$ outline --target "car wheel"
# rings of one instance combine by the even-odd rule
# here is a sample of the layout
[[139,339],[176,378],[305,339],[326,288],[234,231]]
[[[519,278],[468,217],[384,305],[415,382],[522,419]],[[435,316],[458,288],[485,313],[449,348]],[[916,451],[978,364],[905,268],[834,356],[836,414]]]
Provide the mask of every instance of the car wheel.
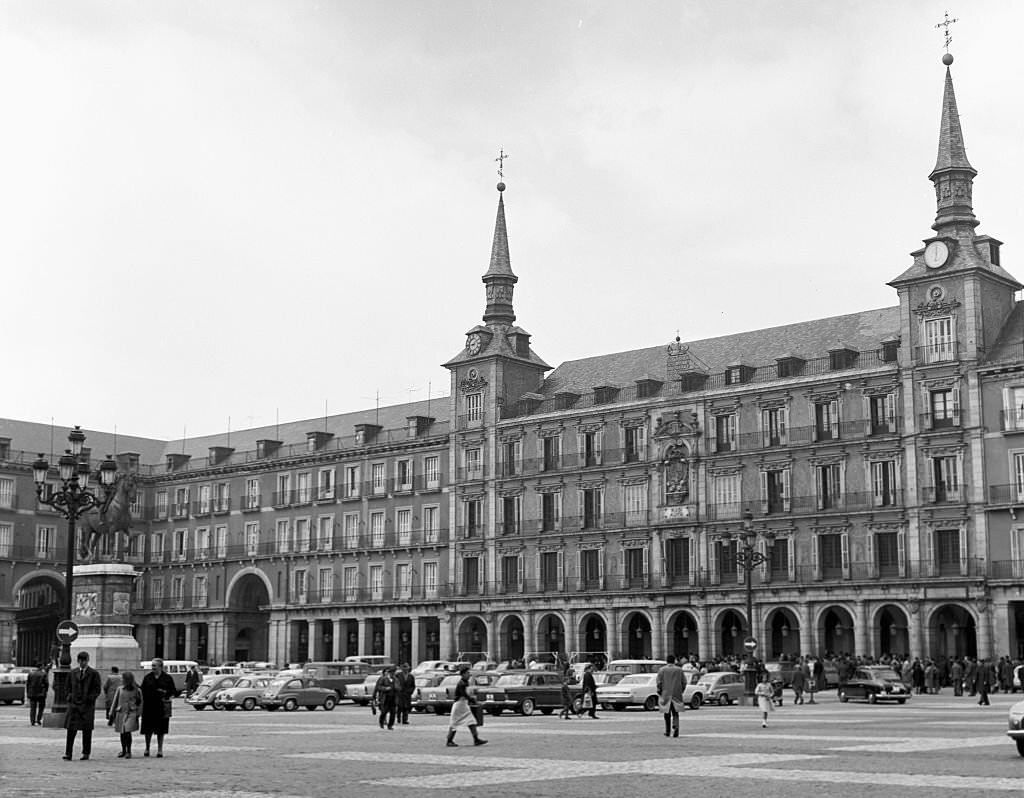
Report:
[[288,712],[294,711],[298,708],[298,704],[295,698],[287,698],[283,705],[283,709]]
[[870,692],[867,697],[868,703],[873,704],[877,703],[878,698],[876,693]]
[[645,701],[643,706],[644,710],[649,711],[654,711],[658,708],[659,701],[658,697],[653,695],[648,697]]
[[[502,712],[502,709],[497,707],[487,708],[489,714],[495,717],[500,716]],[[438,714],[444,714],[442,711]]]
[[839,701],[842,703],[847,703],[849,699],[848,694],[844,691],[840,691],[838,694]]
[[253,697],[248,697],[242,702],[242,706],[243,710],[247,711],[251,711],[255,709],[256,705],[256,701]]
[[1024,739],[1019,739],[1018,737],[1015,741],[1018,752],[1020,756],[1024,757]]
[[731,697],[727,693],[723,693],[718,700],[719,705],[729,706],[732,702]]
[[324,700],[323,707],[326,711],[332,711],[337,703],[336,699],[332,696],[329,696]]
[[691,709],[696,710],[701,708],[703,702],[702,698],[702,694],[696,692],[692,697],[690,701],[690,705]]
[[220,701],[214,701],[212,705],[215,710],[220,711],[224,710],[224,704]]
[[533,714],[535,709],[535,703],[532,699],[526,698],[521,704],[519,710],[521,715],[525,716],[529,716]]
[[[576,697],[572,703],[573,710],[576,715],[580,715],[583,710],[582,701],[582,697]],[[603,709],[607,709],[607,705],[602,704],[601,707]]]

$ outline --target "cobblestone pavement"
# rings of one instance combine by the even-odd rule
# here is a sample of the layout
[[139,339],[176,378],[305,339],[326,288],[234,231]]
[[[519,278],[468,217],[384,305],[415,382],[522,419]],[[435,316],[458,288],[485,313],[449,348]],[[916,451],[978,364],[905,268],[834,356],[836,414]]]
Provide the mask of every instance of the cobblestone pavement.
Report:
[[661,715],[639,711],[603,712],[599,721],[548,716],[488,718],[482,733],[490,744],[474,748],[466,730],[458,733],[459,748],[445,748],[446,719],[414,713],[410,725],[381,731],[368,710],[344,703],[332,712],[196,712],[177,703],[163,759],[142,758],[143,741],[136,735],[131,761],[116,758],[120,745],[111,728],[97,725],[91,761],[62,761],[64,731],[28,726],[27,707],[0,706],[0,795],[39,798],[72,794],[98,798],[267,798],[359,796],[432,798],[455,788],[461,796],[640,796],[699,792],[699,798],[762,796],[934,796],[969,790],[971,797],[1024,794],[1024,761],[1005,734],[1007,709],[1019,696],[993,695],[991,707],[979,707],[971,697],[915,696],[907,706],[841,704],[828,693],[817,706],[785,706],[771,714],[768,729],[761,729],[759,713],[748,707],[710,707],[683,713],[680,739],[664,738]]

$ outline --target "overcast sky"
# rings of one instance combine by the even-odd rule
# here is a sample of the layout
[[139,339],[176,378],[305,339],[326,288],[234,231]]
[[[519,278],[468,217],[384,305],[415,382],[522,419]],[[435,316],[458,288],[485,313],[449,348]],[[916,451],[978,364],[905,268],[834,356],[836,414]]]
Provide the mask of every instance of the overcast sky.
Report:
[[[449,374],[439,366],[464,346],[464,333],[480,320],[497,196],[495,156],[505,147],[506,206],[518,320],[548,363],[668,343],[748,330],[896,304],[895,292],[884,284],[906,269],[935,216],[932,183],[943,81],[941,5],[934,2],[741,2],[728,0],[475,2],[330,2],[326,0],[147,2],[0,0],[0,261],[3,265],[4,379],[0,416],[169,439],[267,424],[374,406],[447,393]],[[1003,266],[1022,280],[1024,140],[1020,47],[1024,2],[975,0],[951,11],[955,84],[970,161],[979,172],[973,196],[982,231],[1004,240]]]

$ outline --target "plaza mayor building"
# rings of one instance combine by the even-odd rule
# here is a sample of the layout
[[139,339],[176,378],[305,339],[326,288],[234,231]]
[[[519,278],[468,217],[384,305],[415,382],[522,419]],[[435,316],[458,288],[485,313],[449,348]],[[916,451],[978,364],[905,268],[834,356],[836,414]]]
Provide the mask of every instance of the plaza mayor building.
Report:
[[[742,653],[744,637],[752,633],[764,658],[803,654],[1024,656],[1024,308],[1014,298],[1022,286],[1000,263],[1000,240],[978,233],[972,191],[976,171],[968,160],[947,61],[934,170],[936,213],[922,206],[920,231],[906,231],[911,257],[891,252],[893,306],[710,339],[663,342],[637,351],[603,354],[550,367],[517,318],[501,183],[489,266],[483,276],[484,314],[456,353],[437,353],[452,374],[449,397],[185,440],[159,441],[86,430],[89,453],[114,452],[120,473],[137,483],[126,545],[103,541],[94,559],[130,562],[137,573],[127,615],[142,655],[205,661],[266,660],[282,663],[376,653],[411,662],[431,658],[527,658],[538,652],[600,652],[609,657],[717,656]],[[62,611],[67,542],[65,521],[36,500],[31,467],[39,452],[59,453],[67,430],[4,418],[0,423],[0,651],[23,663],[48,656]],[[745,568],[737,561],[746,533],[765,559],[752,570],[752,619],[746,619]]]

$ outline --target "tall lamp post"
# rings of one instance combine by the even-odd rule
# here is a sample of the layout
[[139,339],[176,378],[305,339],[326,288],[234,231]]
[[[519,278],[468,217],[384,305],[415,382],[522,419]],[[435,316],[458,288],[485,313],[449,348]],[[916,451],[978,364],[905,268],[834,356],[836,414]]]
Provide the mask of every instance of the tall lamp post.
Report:
[[[51,490],[46,481],[50,466],[41,453],[32,466],[38,501],[51,507],[68,521],[67,532],[67,554],[65,588],[64,620],[70,621],[73,613],[73,573],[75,557],[75,540],[76,522],[87,511],[95,507],[105,511],[114,495],[117,467],[109,455],[101,465],[98,476],[103,493],[102,499],[89,490],[90,465],[80,460],[86,436],[77,425],[68,436],[70,447],[59,459],[58,466],[61,488]],[[66,637],[61,636],[59,666],[53,670],[54,699],[51,712],[55,714],[66,713],[71,663],[70,643]]]
[[753,524],[753,515],[749,508],[743,512],[740,546],[737,552],[737,562],[744,572],[745,581],[746,619],[747,633],[745,638],[746,658],[744,669],[744,693],[751,701],[755,693],[757,674],[754,653],[757,643],[753,633],[753,608],[752,575],[753,570],[767,561],[767,557],[755,549],[757,537]]

